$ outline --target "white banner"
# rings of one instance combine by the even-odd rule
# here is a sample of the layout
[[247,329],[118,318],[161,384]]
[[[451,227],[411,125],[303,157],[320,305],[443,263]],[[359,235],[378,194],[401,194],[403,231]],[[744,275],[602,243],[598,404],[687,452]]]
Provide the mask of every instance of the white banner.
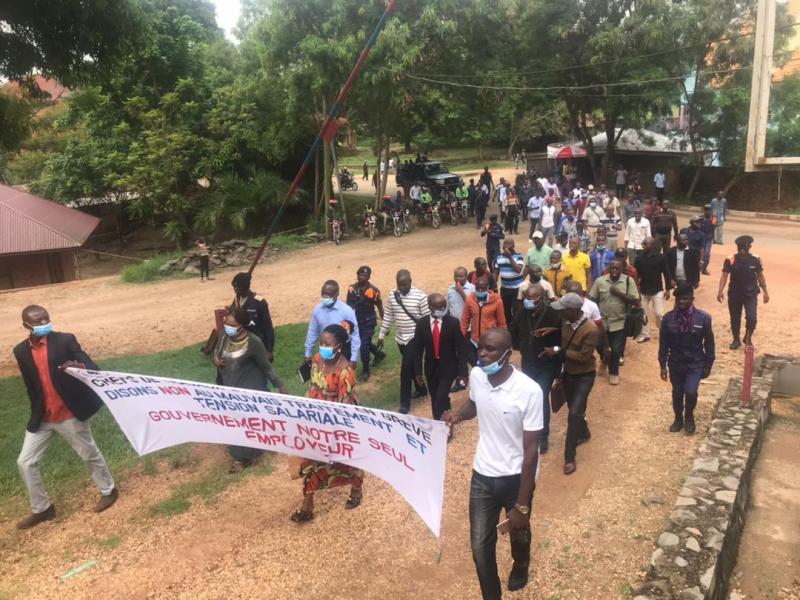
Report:
[[66,371],[92,388],[104,402],[139,455],[188,442],[224,444],[253,447],[330,463],[337,462],[357,467],[381,478],[397,490],[416,511],[437,537],[440,533],[444,486],[447,428],[443,422],[370,408],[309,399],[300,397],[149,376],[103,371],[93,371],[70,368]]

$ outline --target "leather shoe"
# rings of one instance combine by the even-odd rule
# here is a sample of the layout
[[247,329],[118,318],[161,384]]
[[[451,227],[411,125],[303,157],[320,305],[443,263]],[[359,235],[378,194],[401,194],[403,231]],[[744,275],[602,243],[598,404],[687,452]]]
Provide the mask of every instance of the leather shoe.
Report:
[[528,571],[528,565],[523,566],[519,566],[515,562],[510,572],[508,582],[508,591],[515,591],[523,588],[527,585],[529,576]]
[[359,381],[363,382],[367,382],[369,380],[370,376],[369,372],[362,372],[359,376]]
[[575,446],[579,446],[591,440],[591,433],[587,431],[587,435],[584,437],[578,439]]
[[674,421],[672,425],[669,427],[669,431],[673,433],[679,432],[683,427],[683,420],[680,416],[676,416]]
[[401,414],[408,414],[410,408],[402,406],[397,411]]
[[386,357],[386,353],[385,352],[381,350],[376,353],[372,363],[374,366],[378,366]]
[[111,507],[118,499],[118,490],[115,486],[108,495],[102,495],[99,500],[94,509],[94,512],[99,513],[104,511]]
[[569,475],[573,474],[576,470],[576,463],[574,462],[569,462],[564,465],[563,471],[565,475]]
[[741,347],[741,341],[738,339],[734,339],[730,345],[729,347],[731,350],[735,350]]
[[33,513],[24,519],[17,523],[16,527],[20,530],[29,529],[37,525],[46,521],[52,520],[56,517],[56,512],[53,503],[48,508],[41,512],[37,513]]

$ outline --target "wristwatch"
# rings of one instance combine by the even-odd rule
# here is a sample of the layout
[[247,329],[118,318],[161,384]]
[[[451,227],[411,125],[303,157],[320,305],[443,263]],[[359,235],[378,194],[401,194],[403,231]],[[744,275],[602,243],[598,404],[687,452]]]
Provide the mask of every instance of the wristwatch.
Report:
[[515,503],[514,508],[523,515],[528,516],[530,513],[530,507],[521,505],[519,503]]

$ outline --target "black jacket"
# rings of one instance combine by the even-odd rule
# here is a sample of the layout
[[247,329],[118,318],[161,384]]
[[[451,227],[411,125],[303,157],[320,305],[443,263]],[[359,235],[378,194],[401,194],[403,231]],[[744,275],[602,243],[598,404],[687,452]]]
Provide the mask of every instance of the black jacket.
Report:
[[466,377],[468,373],[467,368],[467,359],[469,355],[469,348],[466,340],[461,332],[459,320],[449,314],[440,319],[440,358],[436,362],[434,355],[432,328],[432,315],[425,316],[417,322],[414,339],[414,361],[415,377],[423,374],[423,353],[424,355],[424,375],[429,379],[435,376],[454,379],[458,376]]
[[[240,307],[247,311],[251,319],[250,323],[246,324],[245,328],[254,333],[260,338],[268,352],[274,352],[275,338],[275,333],[267,301],[261,296],[254,292],[250,291],[245,301]],[[235,297],[231,307],[237,307],[237,300]]]
[[[51,380],[56,390],[63,400],[67,408],[81,421],[87,420],[99,410],[103,404],[99,397],[87,386],[72,376],[59,370],[59,366],[68,361],[76,361],[85,364],[87,369],[98,370],[97,366],[88,355],[84,352],[73,334],[53,332],[47,337],[48,362]],[[16,359],[31,402],[31,416],[27,425],[27,430],[33,433],[39,429],[44,413],[44,404],[41,385],[28,337],[15,347],[13,352]]]
[[[684,269],[686,276],[687,282],[694,286],[698,286],[700,279],[700,251],[687,247],[684,252]],[[677,247],[672,247],[667,252],[667,263],[671,280],[675,280],[675,276],[677,260]]]

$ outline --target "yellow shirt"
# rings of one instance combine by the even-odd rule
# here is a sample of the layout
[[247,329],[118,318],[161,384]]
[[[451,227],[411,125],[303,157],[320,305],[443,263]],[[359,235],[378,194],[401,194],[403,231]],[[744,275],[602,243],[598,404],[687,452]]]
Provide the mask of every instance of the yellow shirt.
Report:
[[563,287],[571,278],[571,272],[562,264],[561,269],[555,270],[549,267],[543,271],[543,278],[551,285],[556,297],[560,298],[564,294]]
[[591,268],[591,263],[590,258],[586,253],[578,252],[574,257],[569,253],[562,255],[562,267],[570,273],[572,280],[580,283],[584,291],[587,291],[587,287],[588,283],[587,278],[586,271]]

